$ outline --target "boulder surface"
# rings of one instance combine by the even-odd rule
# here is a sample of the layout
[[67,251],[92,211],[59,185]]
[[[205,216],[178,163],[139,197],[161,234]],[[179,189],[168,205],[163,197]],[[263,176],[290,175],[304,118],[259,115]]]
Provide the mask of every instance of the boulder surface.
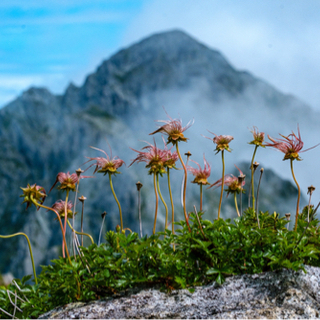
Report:
[[198,319],[205,318],[217,319],[221,318],[252,319],[265,319],[320,318],[320,292],[319,288],[320,278],[320,268],[306,266],[307,274],[302,271],[296,272],[284,269],[272,272],[250,275],[240,275],[227,278],[224,284],[220,286],[215,283],[200,287],[196,287],[193,294],[186,290],[175,290],[170,293],[161,292],[157,289],[131,289],[116,296],[86,303],[82,302],[71,303],[57,308],[41,316],[40,318],[49,318],[72,319],[76,318],[101,319],[120,319],[134,318],[155,319],[194,318]]

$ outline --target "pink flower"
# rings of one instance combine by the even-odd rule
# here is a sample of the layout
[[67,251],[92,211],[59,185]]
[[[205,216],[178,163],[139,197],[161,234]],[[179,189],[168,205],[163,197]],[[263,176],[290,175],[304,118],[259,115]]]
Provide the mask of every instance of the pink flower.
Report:
[[216,135],[216,134],[209,131],[212,134],[216,136],[214,138],[210,138],[206,137],[206,138],[211,140],[217,145],[215,151],[218,151],[215,153],[218,153],[220,151],[226,150],[230,152],[231,152],[231,149],[229,147],[229,142],[233,140],[234,139],[233,136],[229,135]]
[[177,151],[171,152],[172,146],[169,150],[163,138],[164,146],[164,150],[162,150],[163,154],[165,158],[165,160],[163,164],[164,167],[170,169],[175,168],[175,163],[178,161],[179,157]]
[[265,145],[263,145],[264,140],[265,136],[265,133],[263,132],[259,132],[257,127],[254,126],[252,131],[251,131],[253,135],[254,140],[253,140],[248,144],[253,144],[259,146],[265,147]]
[[[57,200],[53,205],[52,208],[57,211],[61,218],[65,216],[65,201],[61,200]],[[67,204],[67,216],[68,218],[72,218],[73,217],[73,213],[71,209],[73,208],[73,204],[70,200]]]
[[[104,173],[105,176],[108,173],[112,174],[121,173],[116,170],[124,164],[124,161],[118,158],[117,156],[111,159],[110,158],[109,156],[104,150],[93,147],[90,148],[103,152],[106,156],[106,158],[100,157],[87,157],[87,158],[91,159],[85,163],[92,161],[96,161],[96,163],[90,165],[86,170],[90,168],[91,166],[95,165],[96,167],[93,173],[99,172],[100,173]],[[112,154],[111,152],[111,156],[112,158]]]
[[203,154],[204,164],[204,169],[201,169],[200,165],[196,162],[192,160],[191,161],[195,163],[198,167],[198,169],[194,168],[190,166],[187,167],[190,172],[195,176],[195,178],[192,182],[192,183],[196,183],[200,185],[200,184],[205,185],[210,184],[207,180],[211,173],[211,168],[207,161],[206,160],[204,155]]
[[155,173],[159,173],[161,174],[165,172],[164,165],[164,163],[168,160],[168,156],[167,152],[156,147],[156,144],[154,140],[154,145],[151,144],[147,142],[149,146],[146,146],[142,149],[146,149],[149,150],[145,152],[136,150],[131,148],[134,151],[138,153],[138,155],[132,162],[129,166],[136,162],[138,163],[141,162],[145,162],[147,163],[146,168],[150,168],[149,170],[149,174]]
[[[241,190],[245,184],[245,182],[243,179],[242,182],[240,182],[238,177],[235,177],[235,176],[231,174],[228,174],[224,176],[224,185],[228,188],[224,190],[227,192],[227,197],[229,194],[230,193],[240,193]],[[209,187],[210,188],[214,186],[216,188],[222,185],[222,178],[221,178],[218,180]],[[243,172],[236,166],[235,167],[239,170],[240,176],[243,176]]]
[[158,120],[158,122],[162,122],[166,124],[155,131],[149,134],[152,135],[158,132],[162,132],[166,134],[168,137],[168,143],[176,144],[179,141],[187,141],[187,138],[185,138],[183,132],[189,128],[193,123],[193,120],[188,123],[185,127],[182,126],[182,122],[181,119],[173,119],[167,114],[170,120]]
[[[51,191],[58,182],[60,182],[61,185],[58,188],[61,190],[65,190],[69,189],[70,190],[75,191],[76,187],[77,182],[78,184],[79,179],[77,174],[76,173],[70,174],[69,172],[65,173],[63,172],[59,172],[56,178],[56,179],[55,183],[54,183],[49,192],[50,193]],[[79,178],[84,178],[83,176]]]
[[[22,197],[24,197],[24,201],[21,203],[27,203],[27,205],[26,209],[33,203],[31,199],[31,197],[37,202],[41,204],[43,204],[44,201],[47,195],[46,196],[46,192],[44,188],[35,184],[34,183],[31,187],[29,183],[28,186],[25,188],[21,188],[23,192],[23,194],[19,196]],[[37,209],[38,210],[40,207],[37,208]]]
[[268,135],[269,140],[273,142],[271,143],[267,143],[264,145],[271,147],[273,147],[284,153],[285,153],[284,159],[283,160],[291,159],[292,160],[298,160],[298,161],[302,160],[299,155],[299,153],[307,151],[314,148],[318,146],[319,144],[316,145],[310,148],[303,151],[301,151],[304,145],[303,140],[302,142],[300,133],[299,129],[299,126],[297,126],[298,133],[298,137],[293,132],[287,136],[279,135],[283,137],[283,139],[277,139],[277,140],[272,138]]

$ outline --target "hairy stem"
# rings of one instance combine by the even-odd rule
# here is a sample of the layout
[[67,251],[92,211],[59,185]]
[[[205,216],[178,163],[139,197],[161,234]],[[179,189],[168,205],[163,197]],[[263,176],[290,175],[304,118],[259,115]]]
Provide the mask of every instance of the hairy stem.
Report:
[[[64,227],[64,236],[66,236],[66,227],[68,218],[67,215],[67,206],[69,193],[69,189],[66,190],[65,208]],[[64,240],[62,243],[62,250],[63,258],[65,258],[65,253]]]
[[[169,193],[170,197],[171,206],[172,210],[172,223],[171,221],[172,227],[172,234],[174,234],[174,207],[172,193],[171,189],[170,176],[170,169],[167,167],[168,186]],[[175,246],[173,243],[173,250],[175,250]]]
[[142,230],[142,226],[141,211],[141,191],[139,188],[138,193],[138,208],[139,220],[140,234],[141,239],[143,235]]
[[[259,145],[255,145],[255,147],[251,163],[251,168],[250,166],[251,172],[251,185],[252,201],[252,207],[254,211],[255,202],[254,191],[254,165],[253,167],[254,160],[258,146]],[[250,207],[250,202],[249,205]]]
[[104,215],[102,221],[100,230],[98,242],[98,246],[100,246],[100,242],[103,228],[104,222],[106,215]]
[[218,214],[218,221],[220,218],[221,206],[222,202],[224,183],[225,168],[224,157],[224,150],[221,151],[222,161],[222,173],[221,190],[220,199],[219,203]]
[[261,180],[263,173],[264,172],[263,167],[260,171],[260,176],[257,190],[257,194],[256,209],[257,220],[259,229],[260,229],[259,213],[258,206],[259,195]]
[[161,193],[159,183],[159,176],[157,173],[157,187],[158,193],[163,204],[165,208],[166,213],[165,218],[165,229],[167,228],[168,220],[168,209],[166,204]]
[[187,213],[186,208],[186,194],[187,176],[187,169],[182,159],[180,152],[179,153],[178,143],[175,143],[178,156],[181,163],[183,167],[184,171],[184,182],[183,199],[183,206],[186,223],[190,232],[191,232],[190,226],[189,225]]
[[295,225],[295,230],[294,228],[295,232],[297,230],[297,226],[299,211],[300,194],[300,187],[295,177],[293,169],[293,159],[290,159],[290,163],[292,175],[295,182],[297,186],[298,190],[297,206],[296,210]]
[[85,235],[85,236],[89,237],[92,243],[93,245],[94,243],[94,241],[91,235],[88,234],[83,232],[79,232],[74,229],[68,220],[67,221],[67,222],[71,230],[77,234],[81,235]]
[[234,192],[234,198],[235,206],[237,213],[238,217],[240,217],[240,214],[238,208],[237,201],[236,192]]
[[[76,206],[77,198],[79,186],[80,179],[78,179],[78,181],[76,189],[74,203],[73,208],[73,212],[72,223],[73,229],[75,224],[74,216],[75,218]],[[76,260],[76,247],[75,238],[76,236],[74,232],[73,232],[72,236],[73,250],[74,259]]]
[[120,204],[118,200],[114,191],[113,185],[112,182],[112,175],[109,171],[109,180],[111,189],[116,202],[117,202],[118,208],[119,208],[120,222],[120,227],[122,233],[123,227],[122,212]]
[[59,213],[54,209],[50,207],[48,207],[39,203],[35,201],[32,195],[31,194],[30,199],[35,205],[43,208],[54,212],[57,216],[58,220],[60,224],[61,229],[63,238],[63,242],[65,245],[66,252],[68,259],[70,263],[71,266],[72,264],[68,250],[66,241],[63,227],[61,219]]
[[9,238],[20,235],[23,235],[26,239],[28,243],[29,249],[30,254],[32,263],[33,271],[34,275],[35,283],[38,284],[37,279],[36,272],[35,268],[33,255],[30,241],[28,237],[25,233],[19,232],[14,234],[5,236],[4,235],[0,235],[0,238],[5,238],[3,239]]
[[201,182],[200,187],[200,210],[202,213],[202,209],[203,197],[203,185]]
[[154,190],[156,199],[155,210],[154,226],[153,229],[153,235],[155,234],[156,226],[157,217],[158,207],[158,195],[156,185],[156,173],[154,173]]

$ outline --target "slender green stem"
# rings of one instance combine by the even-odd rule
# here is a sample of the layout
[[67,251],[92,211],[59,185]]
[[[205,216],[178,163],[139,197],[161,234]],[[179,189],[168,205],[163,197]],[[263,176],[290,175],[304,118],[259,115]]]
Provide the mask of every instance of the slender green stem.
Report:
[[180,152],[179,153],[178,143],[175,143],[178,156],[181,163],[183,167],[184,171],[184,183],[183,200],[183,206],[186,223],[188,227],[189,231],[191,231],[189,224],[188,219],[186,208],[186,194],[187,176],[187,169],[182,159]]
[[158,207],[158,195],[156,185],[156,173],[154,173],[154,190],[156,198],[155,211],[154,225],[153,230],[153,235],[155,234],[156,226],[157,217]]
[[122,212],[120,204],[118,200],[114,191],[113,185],[112,182],[112,175],[109,171],[109,180],[111,189],[114,197],[117,203],[119,210],[120,219],[121,231],[122,233],[123,227]]
[[[75,218],[74,220],[75,215],[77,198],[79,186],[80,180],[79,178],[78,181],[76,189],[74,203],[73,208],[73,210],[72,225],[74,229],[75,222]],[[74,258],[76,261],[76,251],[75,253],[76,249],[75,238],[76,237],[74,231],[72,235],[73,251]]]
[[88,234],[83,232],[79,232],[75,230],[72,226],[68,220],[67,222],[69,226],[72,231],[79,235],[84,235],[90,238],[90,239],[92,243],[93,245],[94,243],[94,241],[91,235]]
[[63,242],[65,245],[67,255],[70,265],[72,265],[72,264],[68,250],[68,249],[66,241],[63,227],[61,219],[59,213],[54,209],[50,207],[48,207],[39,203],[35,201],[32,195],[31,194],[30,199],[35,205],[43,208],[49,210],[53,211],[57,216],[58,220],[60,224],[61,229],[63,238]]
[[236,192],[234,192],[234,198],[235,206],[237,213],[237,214],[240,218],[240,214],[238,208],[237,201]]
[[298,190],[297,206],[296,210],[295,225],[295,231],[297,230],[297,226],[299,211],[300,194],[300,187],[295,177],[293,169],[293,159],[290,159],[291,170],[293,178],[297,186]]
[[[66,194],[65,205],[65,209],[64,226],[64,236],[66,236],[66,227],[68,218],[67,215],[67,206],[69,194],[69,189],[66,189]],[[62,243],[62,248],[63,258],[65,258],[65,254],[64,241]]]
[[32,263],[33,271],[34,275],[35,283],[38,284],[37,279],[33,256],[32,249],[30,241],[28,237],[25,233],[19,232],[14,234],[5,236],[1,235],[0,234],[0,238],[9,238],[20,235],[23,235],[26,239],[28,243],[29,249],[30,254]]
[[[171,221],[172,227],[172,234],[174,234],[174,206],[172,194],[171,188],[170,177],[170,170],[168,166],[167,168],[168,185],[168,186],[170,198],[171,205],[172,211],[172,223]],[[173,243],[173,249],[175,252],[175,246]]]
[[203,197],[203,185],[201,182],[200,187],[200,210],[202,213],[202,209]]
[[[252,201],[252,207],[254,211],[255,204],[254,189],[254,165],[253,167],[254,160],[258,146],[259,145],[255,145],[255,147],[251,163],[251,185]],[[249,205],[250,207],[250,202]]]
[[221,206],[222,202],[224,183],[225,168],[224,157],[224,150],[221,151],[222,161],[222,173],[221,190],[220,199],[219,203],[218,214],[218,221],[220,218]]
[[168,208],[164,200],[160,190],[159,181],[159,175],[158,173],[156,177],[157,179],[157,187],[158,193],[163,204],[165,208],[166,213],[165,218],[165,229],[167,228],[168,220]]

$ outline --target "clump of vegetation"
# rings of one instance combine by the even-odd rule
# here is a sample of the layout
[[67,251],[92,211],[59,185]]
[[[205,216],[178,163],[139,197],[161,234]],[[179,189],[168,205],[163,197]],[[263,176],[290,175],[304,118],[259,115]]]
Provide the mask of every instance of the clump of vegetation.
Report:
[[[92,148],[104,153],[106,157],[89,157],[90,166],[96,166],[93,174],[98,173],[108,174],[110,189],[118,206],[120,224],[115,231],[108,231],[105,236],[106,242],[99,245],[95,244],[91,236],[83,231],[83,209],[84,197],[78,198],[82,203],[81,232],[74,230],[75,204],[70,201],[70,192],[75,192],[76,200],[80,180],[89,176],[82,176],[83,170],[79,169],[74,173],[59,173],[52,188],[59,182],[59,189],[67,191],[65,201],[59,199],[51,208],[43,204],[47,196],[44,188],[35,184],[22,188],[24,201],[28,207],[33,205],[38,209],[42,207],[55,213],[60,224],[62,235],[62,257],[52,261],[52,265],[42,266],[42,272],[37,276],[35,271],[30,242],[25,234],[19,233],[0,237],[7,238],[23,234],[28,241],[34,274],[13,281],[8,287],[0,286],[0,317],[27,318],[35,318],[57,306],[76,301],[89,301],[116,294],[133,287],[155,286],[166,291],[183,288],[194,291],[194,286],[203,285],[214,281],[220,286],[228,276],[247,273],[252,274],[284,268],[306,271],[305,265],[319,266],[320,243],[319,222],[316,218],[316,209],[311,203],[311,197],[314,187],[309,187],[308,191],[310,195],[309,204],[300,212],[299,208],[300,188],[293,172],[293,160],[302,160],[299,156],[303,146],[299,130],[297,136],[293,133],[278,140],[268,137],[272,143],[264,143],[264,134],[254,127],[253,134],[254,140],[249,143],[255,145],[251,165],[251,180],[249,193],[252,198],[252,204],[246,210],[242,210],[241,194],[245,191],[245,177],[240,169],[238,177],[225,173],[224,150],[231,152],[229,143],[233,140],[232,136],[214,134],[215,138],[210,138],[216,145],[216,153],[222,152],[222,177],[211,185],[208,180],[212,169],[204,156],[204,169],[197,163],[198,169],[184,164],[177,144],[188,141],[184,133],[192,124],[183,127],[181,121],[169,117],[168,121],[151,135],[162,131],[167,137],[164,149],[160,149],[154,144],[148,144],[143,151],[134,150],[139,154],[132,162],[145,162],[149,172],[153,176],[155,199],[155,213],[153,235],[142,237],[142,228],[140,220],[140,236],[124,226],[121,207],[112,184],[112,177],[120,173],[118,169],[123,165],[124,161],[100,149]],[[262,212],[258,210],[259,184],[255,193],[253,176],[257,167],[254,160],[258,146],[265,147],[273,147],[285,153],[284,160],[290,159],[292,175],[298,189],[298,196],[294,229],[289,231],[289,216],[282,217],[277,213]],[[184,220],[175,222],[169,170],[176,168],[179,159],[184,172],[182,197]],[[203,220],[202,202],[203,186],[221,187],[217,216],[211,220]],[[187,210],[186,193],[188,170],[194,177],[193,183],[200,185],[199,213],[194,205],[193,210]],[[235,220],[220,218],[222,206],[223,192],[234,194],[235,208]],[[171,206],[171,231],[168,222],[169,211],[160,191],[159,180],[163,175],[167,175]],[[156,233],[156,225],[159,208],[159,196],[165,209],[165,229]],[[72,251],[68,249],[66,240],[67,232],[67,224],[72,232]],[[84,247],[83,242],[78,240],[78,235],[89,237],[92,243],[89,247]],[[167,148],[170,143],[175,147],[176,151]],[[240,195],[240,211],[238,203],[237,195]],[[137,184],[138,191],[143,187]]]

